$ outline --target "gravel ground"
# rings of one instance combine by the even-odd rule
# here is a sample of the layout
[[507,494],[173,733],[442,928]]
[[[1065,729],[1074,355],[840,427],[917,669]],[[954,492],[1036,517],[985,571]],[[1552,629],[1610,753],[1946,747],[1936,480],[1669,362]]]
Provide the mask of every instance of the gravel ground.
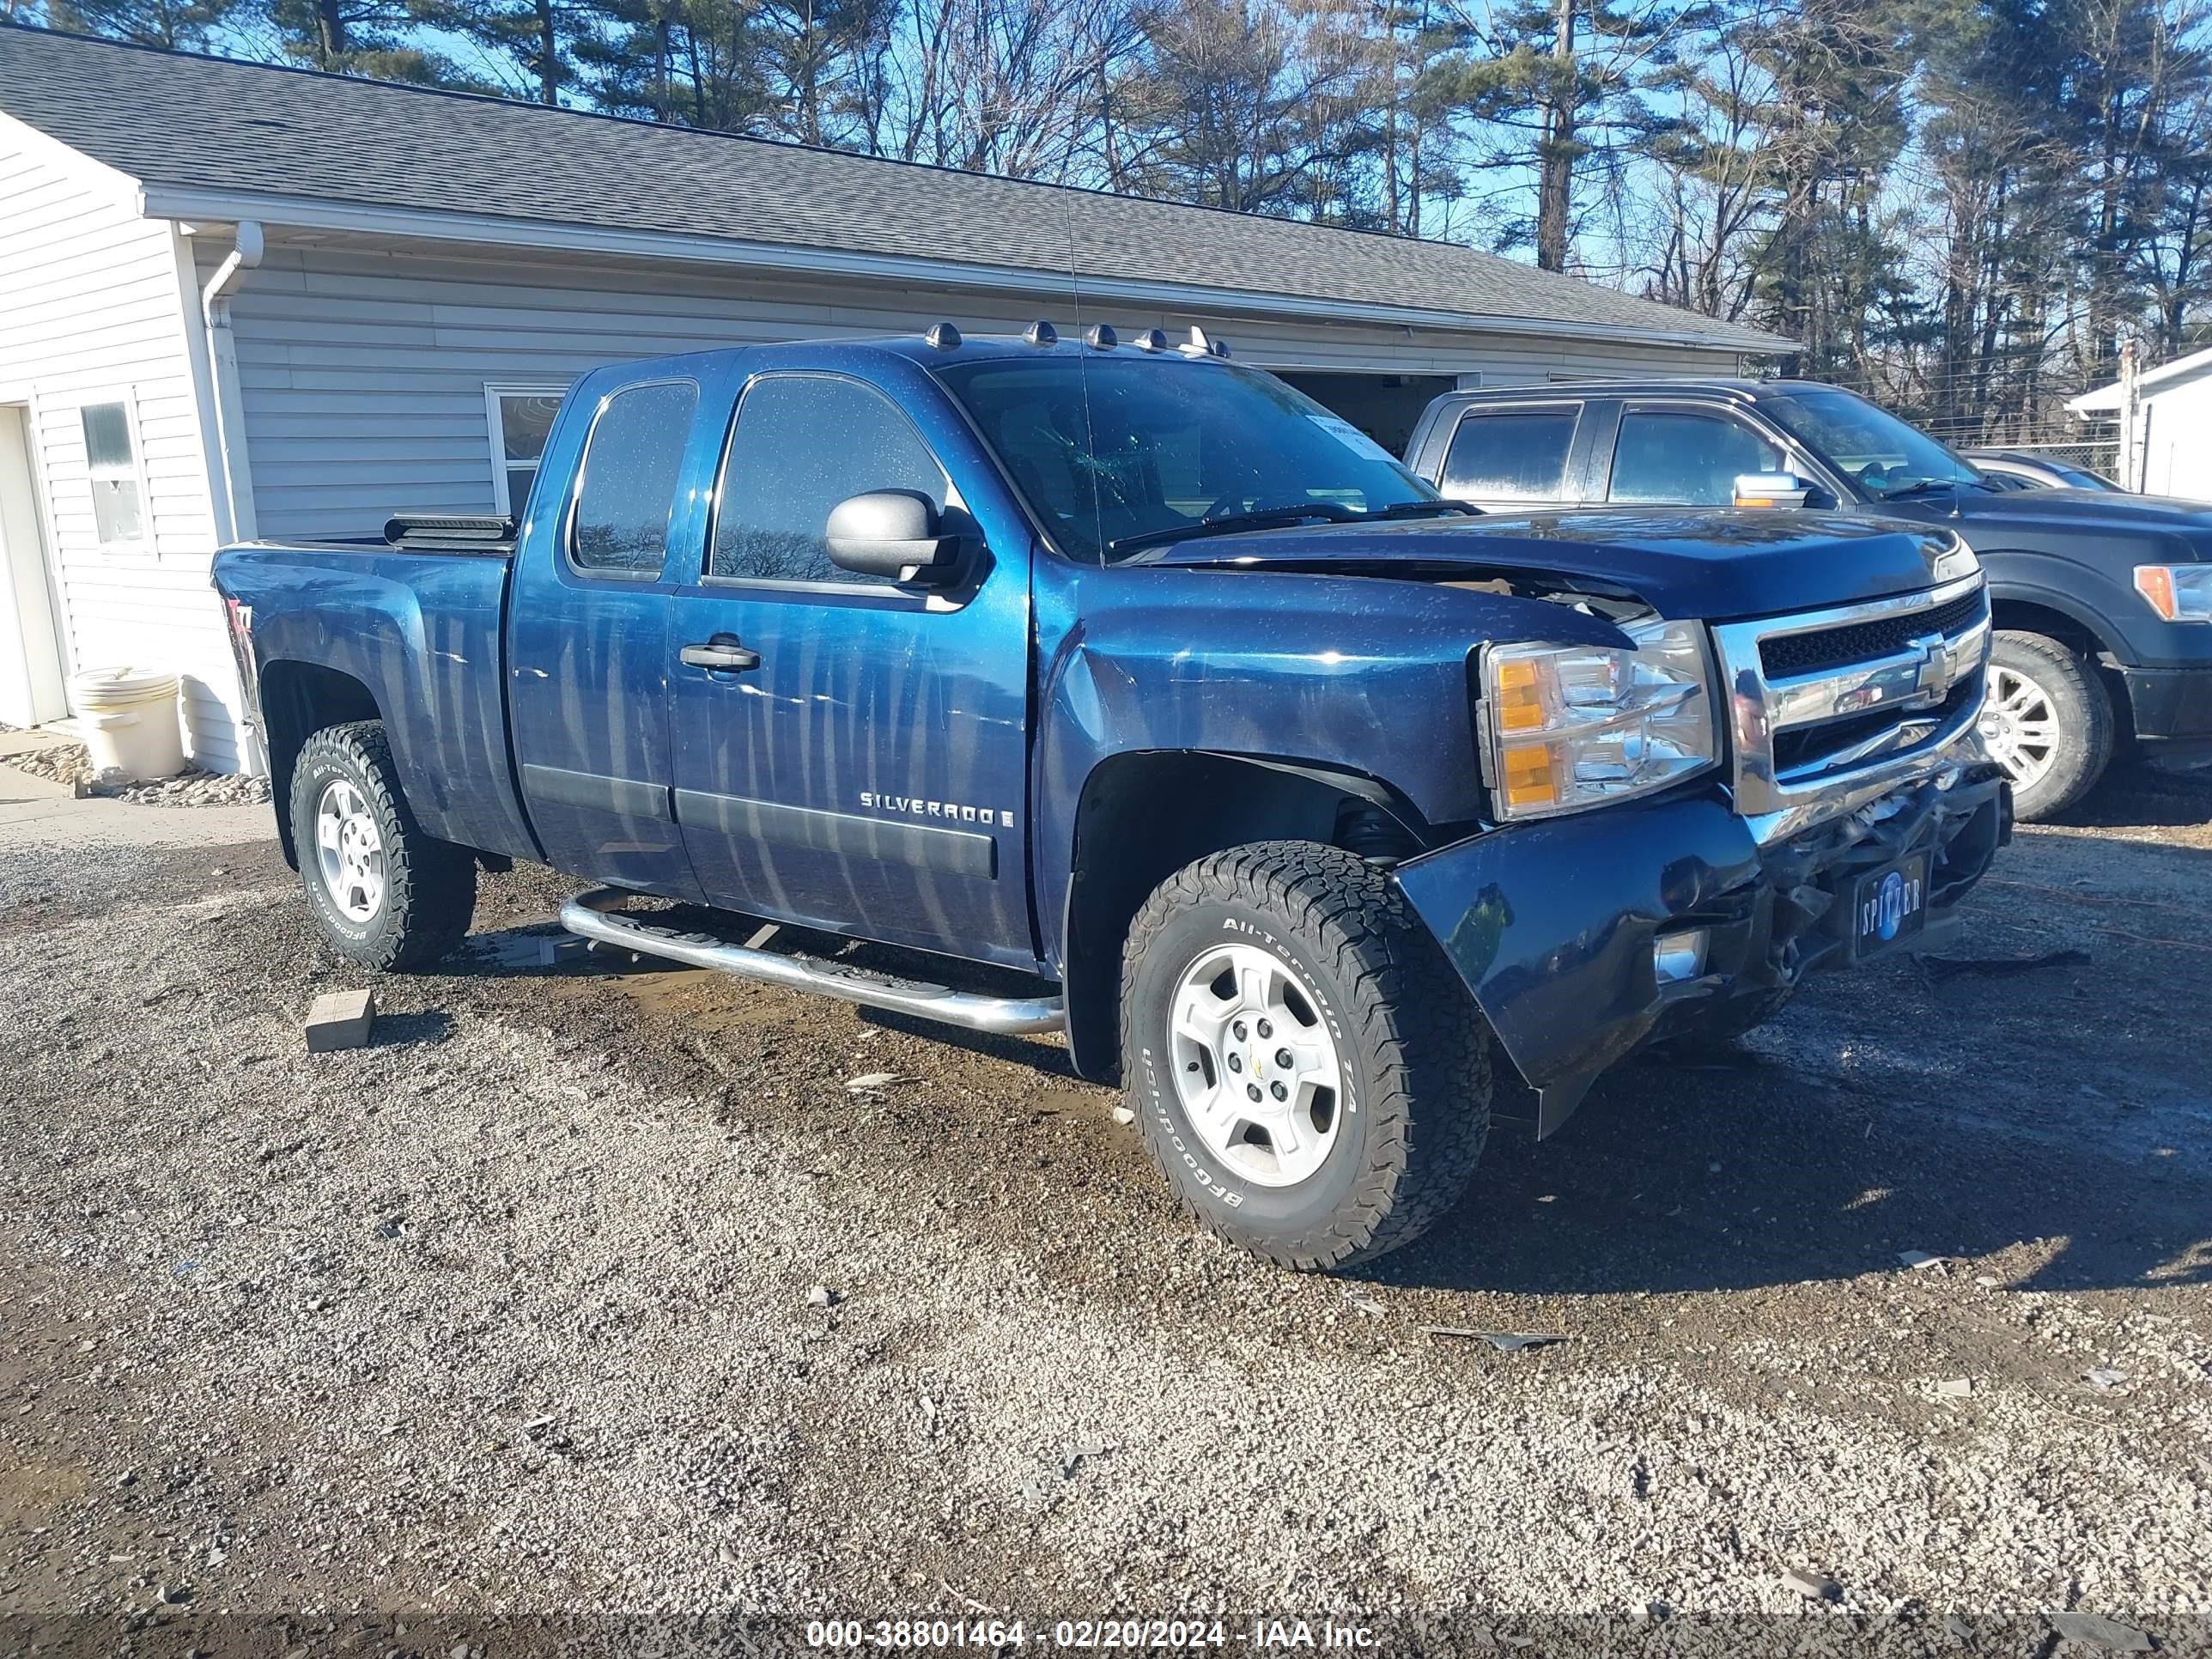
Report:
[[[1179,1217],[1106,1092],[1076,1081],[1052,1042],[962,1037],[702,973],[532,963],[565,883],[539,870],[487,881],[471,952],[447,974],[383,980],[372,1048],[309,1057],[297,1021],[315,994],[363,982],[321,949],[273,843],[44,850],[33,884],[0,879],[0,1616],[16,1650],[495,1653],[575,1641],[599,1651],[753,1650],[801,1626],[723,1627],[727,1616],[1025,1616],[1032,1644],[1061,1615],[1223,1616],[1226,1650],[1254,1650],[1252,1616],[1367,1624],[1383,1651],[2099,1652],[2142,1632],[2166,1652],[2212,1649],[2212,1091],[2203,1036],[2212,975],[2212,786],[2135,781],[2109,789],[2093,823],[2023,833],[1977,898],[1963,957],[2078,959],[2011,974],[1900,961],[1820,982],[1724,1064],[1638,1060],[1603,1082],[1567,1132],[1539,1148],[1516,1097],[1465,1206],[1428,1240],[1358,1279],[1294,1277],[1237,1256]],[[1564,1336],[1510,1354],[1430,1326]]]

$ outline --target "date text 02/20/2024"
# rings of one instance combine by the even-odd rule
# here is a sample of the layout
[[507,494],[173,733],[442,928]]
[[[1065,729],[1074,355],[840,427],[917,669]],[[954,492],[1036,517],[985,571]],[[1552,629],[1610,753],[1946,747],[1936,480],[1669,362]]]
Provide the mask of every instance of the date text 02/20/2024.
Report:
[[979,1649],[996,1651],[1036,1644],[1061,1650],[1164,1650],[1218,1649],[1233,1645],[1263,1650],[1366,1650],[1378,1646],[1377,1636],[1364,1626],[1292,1619],[1255,1618],[1244,1624],[1218,1620],[1062,1620],[1032,1628],[1020,1619],[938,1619],[810,1620],[805,1632],[807,1646],[817,1649],[893,1650]]

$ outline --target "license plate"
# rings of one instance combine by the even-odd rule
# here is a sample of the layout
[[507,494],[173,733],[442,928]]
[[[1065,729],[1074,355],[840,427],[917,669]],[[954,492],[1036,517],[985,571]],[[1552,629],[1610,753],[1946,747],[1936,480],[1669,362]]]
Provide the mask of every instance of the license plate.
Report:
[[1922,931],[1925,917],[1927,856],[1921,854],[1858,878],[1854,889],[1853,938],[1856,954],[1864,956],[1881,951]]

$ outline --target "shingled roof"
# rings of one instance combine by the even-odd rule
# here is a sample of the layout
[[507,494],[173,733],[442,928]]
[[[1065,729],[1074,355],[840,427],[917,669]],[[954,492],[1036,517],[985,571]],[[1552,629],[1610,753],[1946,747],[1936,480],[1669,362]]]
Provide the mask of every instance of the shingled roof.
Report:
[[0,27],[0,111],[138,182],[150,197],[194,191],[270,198],[269,223],[284,223],[283,203],[318,202],[690,239],[1018,271],[1066,270],[1098,283],[1152,283],[1412,313],[1439,327],[1507,325],[1756,352],[1790,349],[1788,341],[1452,244],[1409,240],[1035,183],[489,98],[142,48],[16,27]]

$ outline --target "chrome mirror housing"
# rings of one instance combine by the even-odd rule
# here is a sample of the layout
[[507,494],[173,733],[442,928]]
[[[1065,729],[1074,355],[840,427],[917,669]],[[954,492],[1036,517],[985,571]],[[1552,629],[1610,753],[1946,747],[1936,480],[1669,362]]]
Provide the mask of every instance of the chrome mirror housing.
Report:
[[1802,508],[1808,499],[1810,486],[1794,474],[1786,472],[1739,474],[1734,483],[1734,506],[1741,508]]

